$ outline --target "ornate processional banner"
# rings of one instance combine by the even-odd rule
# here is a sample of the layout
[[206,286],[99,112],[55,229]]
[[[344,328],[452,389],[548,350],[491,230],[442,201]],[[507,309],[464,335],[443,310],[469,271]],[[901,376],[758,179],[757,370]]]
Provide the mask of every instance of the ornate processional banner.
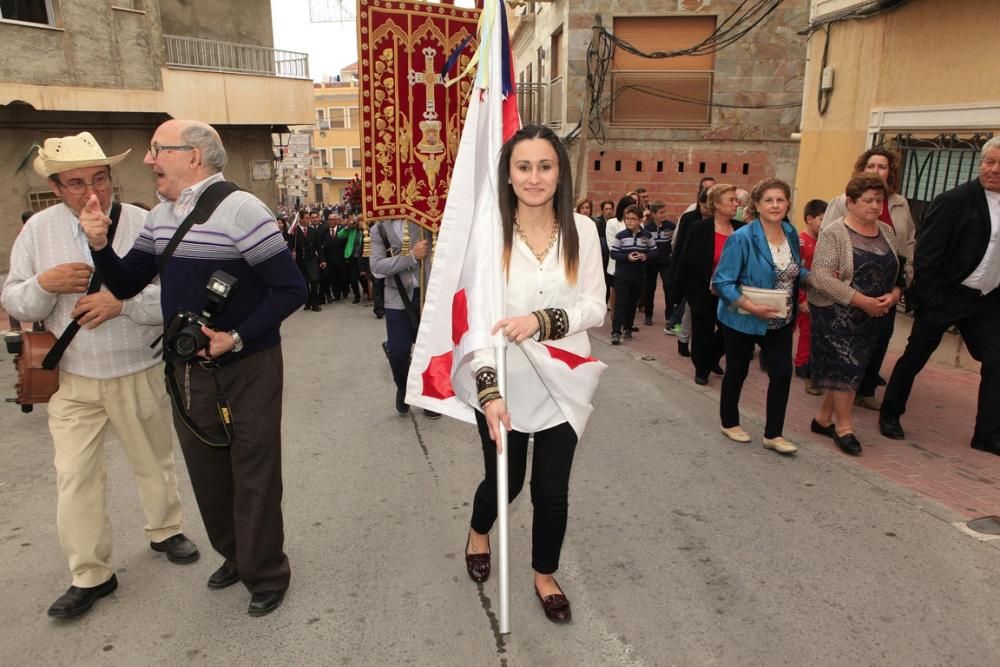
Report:
[[440,225],[473,80],[468,76],[446,89],[441,73],[453,51],[472,35],[472,41],[463,49],[448,75],[453,77],[464,70],[477,48],[475,37],[480,11],[409,0],[359,0],[358,11],[363,161],[363,214],[369,221],[405,217],[434,232]]

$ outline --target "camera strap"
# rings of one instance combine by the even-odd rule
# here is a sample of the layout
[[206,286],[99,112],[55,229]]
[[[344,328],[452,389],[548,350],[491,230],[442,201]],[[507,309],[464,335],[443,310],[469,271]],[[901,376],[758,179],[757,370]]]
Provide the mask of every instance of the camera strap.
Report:
[[208,220],[220,203],[231,194],[239,189],[234,183],[227,181],[219,181],[208,186],[199,197],[194,209],[182,222],[170,239],[163,253],[158,256],[156,261],[158,273],[162,275],[163,269],[181,241],[193,225],[202,224]]
[[184,402],[184,397],[175,376],[173,362],[165,354],[165,375],[168,392],[177,417],[194,436],[207,445],[214,447],[224,448],[230,446],[235,436],[232,411],[229,404],[228,399],[219,382],[216,373],[216,364],[212,364],[203,366],[209,371],[216,388],[216,406],[220,423],[223,429],[224,437],[213,436],[204,430],[195,423],[188,412]]
[[[51,370],[55,369],[68,346],[79,331],[81,327],[78,316],[69,323],[42,361],[42,369]],[[119,202],[113,202],[110,213],[111,223],[107,233],[107,244],[112,245],[120,218],[121,206]],[[102,284],[102,280],[95,266],[86,294],[93,294],[100,290]]]

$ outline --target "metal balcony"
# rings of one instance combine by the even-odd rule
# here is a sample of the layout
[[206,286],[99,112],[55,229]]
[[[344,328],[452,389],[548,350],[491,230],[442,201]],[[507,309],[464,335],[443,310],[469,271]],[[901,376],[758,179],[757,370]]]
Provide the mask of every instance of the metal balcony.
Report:
[[171,68],[256,75],[261,76],[302,79],[310,79],[307,54],[251,45],[224,42],[172,35],[164,35],[166,55],[166,65]]

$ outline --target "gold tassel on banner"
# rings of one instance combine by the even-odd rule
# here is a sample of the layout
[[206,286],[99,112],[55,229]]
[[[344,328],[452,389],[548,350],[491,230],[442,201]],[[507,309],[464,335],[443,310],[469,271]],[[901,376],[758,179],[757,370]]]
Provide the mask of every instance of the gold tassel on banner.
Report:
[[403,228],[401,250],[401,255],[406,256],[411,254],[410,244],[409,223],[405,219],[403,222]]
[[368,222],[362,222],[361,225],[363,241],[362,244],[362,257],[371,257],[371,243]]

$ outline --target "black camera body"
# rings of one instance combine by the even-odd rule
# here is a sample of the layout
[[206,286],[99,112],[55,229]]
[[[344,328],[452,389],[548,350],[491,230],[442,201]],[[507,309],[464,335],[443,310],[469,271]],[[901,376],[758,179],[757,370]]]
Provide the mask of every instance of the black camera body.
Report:
[[209,337],[202,332],[202,327],[213,328],[213,318],[224,311],[234,290],[238,285],[238,279],[221,270],[216,270],[211,275],[206,286],[207,295],[205,309],[199,314],[185,310],[177,311],[166,326],[163,337],[164,354],[173,360],[186,362],[195,358],[201,350],[206,349],[209,343]]

